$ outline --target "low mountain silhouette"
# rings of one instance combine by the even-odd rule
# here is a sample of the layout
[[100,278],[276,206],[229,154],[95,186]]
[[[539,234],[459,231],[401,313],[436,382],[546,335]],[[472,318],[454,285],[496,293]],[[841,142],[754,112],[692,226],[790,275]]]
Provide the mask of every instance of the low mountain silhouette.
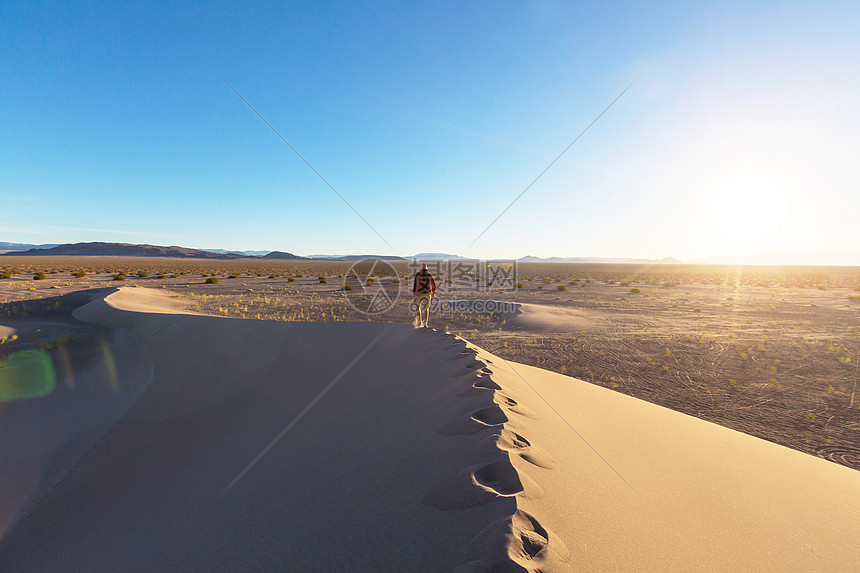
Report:
[[267,259],[290,260],[311,260],[307,257],[303,257],[287,252],[277,251],[273,251],[259,258]]
[[222,260],[242,259],[247,257],[237,254],[221,254],[195,249],[176,246],[160,246],[145,244],[91,242],[85,243],[65,244],[46,249],[42,248],[7,253],[3,256],[116,256],[141,257],[192,258]]

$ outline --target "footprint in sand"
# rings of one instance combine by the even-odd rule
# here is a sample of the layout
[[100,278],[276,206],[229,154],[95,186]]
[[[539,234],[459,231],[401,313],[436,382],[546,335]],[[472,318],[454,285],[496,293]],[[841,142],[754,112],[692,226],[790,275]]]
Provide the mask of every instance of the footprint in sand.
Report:
[[493,492],[500,496],[512,496],[523,491],[523,485],[518,474],[509,461],[505,460],[489,464],[478,469],[473,474],[474,483],[485,489]]
[[501,390],[501,386],[500,386],[490,378],[487,376],[481,376],[471,385],[476,388],[495,390]]
[[446,376],[451,377],[457,377],[462,376],[476,372],[480,372],[486,374],[491,374],[492,372],[487,368],[485,363],[475,360],[447,373]]
[[548,570],[555,570],[560,567],[570,571],[568,563],[570,555],[568,549],[558,538],[543,527],[535,517],[524,511],[518,509],[511,518],[510,530],[512,534],[509,538],[508,555],[514,562],[524,567],[529,571]]
[[502,460],[465,471],[461,474],[450,479],[442,481],[429,489],[422,499],[423,504],[445,510],[456,509],[464,509],[481,506],[492,501],[508,498],[512,498],[524,490],[524,486],[517,472],[508,460]]
[[524,460],[536,466],[546,469],[552,469],[555,464],[554,458],[547,452],[541,448],[533,445],[523,435],[503,427],[500,433],[490,436],[483,441],[480,447],[481,451],[489,453],[498,449],[504,450],[517,455]]
[[444,435],[464,435],[473,434],[488,428],[502,425],[509,420],[503,410],[497,405],[492,406],[473,412],[469,418],[455,420],[444,425],[437,431]]

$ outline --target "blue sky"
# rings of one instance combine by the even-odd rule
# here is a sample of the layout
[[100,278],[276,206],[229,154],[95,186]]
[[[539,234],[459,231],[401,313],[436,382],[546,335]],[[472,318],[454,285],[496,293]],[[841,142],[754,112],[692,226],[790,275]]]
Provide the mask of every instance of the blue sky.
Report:
[[[854,2],[790,3],[614,3],[609,6],[572,2],[292,3],[22,3],[6,1],[0,11],[0,241],[41,243],[111,241],[238,249],[285,250],[300,254],[452,252],[476,257],[575,256],[702,257],[776,251],[839,252],[860,250],[860,34],[860,5]],[[468,244],[633,80],[631,89],[515,204],[471,248]],[[392,246],[390,250],[224,83],[232,85],[313,165]]]

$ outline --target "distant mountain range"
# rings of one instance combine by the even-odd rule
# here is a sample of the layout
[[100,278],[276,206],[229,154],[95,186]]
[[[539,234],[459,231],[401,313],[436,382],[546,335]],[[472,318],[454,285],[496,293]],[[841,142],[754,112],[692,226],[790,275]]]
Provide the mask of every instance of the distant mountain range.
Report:
[[246,256],[251,256],[260,257],[264,256],[268,254],[273,251],[258,251],[254,250],[236,251],[230,251],[223,249],[200,249],[207,252],[222,254],[236,254]]
[[276,251],[271,251],[261,256],[261,258],[268,259],[291,260],[311,260],[305,257],[298,256],[288,252]]
[[667,257],[660,259],[622,258],[590,257],[557,257],[543,258],[532,256],[526,256],[518,259],[518,262],[566,263],[579,263],[583,264],[592,263],[638,264],[678,264],[684,262],[671,257]]
[[176,246],[160,246],[144,244],[90,242],[88,243],[65,244],[51,247],[38,246],[25,250],[18,250],[7,252],[3,256],[112,256],[145,257],[190,258],[228,260],[245,258],[245,255],[228,253],[224,254]]
[[[95,242],[68,244],[32,244],[0,242],[0,256],[103,256],[189,258],[220,260],[253,259],[285,260],[355,261],[367,258],[376,258],[392,261],[474,260],[454,254],[431,252],[418,253],[410,258],[390,255],[324,255],[320,254],[301,256],[282,251],[230,251],[222,249],[196,249],[177,246],[161,246],[145,244]],[[638,264],[711,264],[841,266],[860,266],[860,253],[765,253],[730,257],[716,257],[687,261],[683,261],[670,257],[659,259],[596,257],[546,257],[526,256],[516,260],[521,263]]]
[[15,243],[7,242],[0,242],[0,253],[7,251],[22,251],[32,249],[45,249],[60,246],[57,244],[43,244],[41,245],[33,244]]
[[[256,259],[295,260],[310,260],[312,259],[281,251],[248,251],[238,252],[219,249],[196,249],[177,246],[161,246],[145,244],[94,242],[56,245],[33,245],[32,244],[8,243],[0,243],[1,250],[0,256],[99,256],[189,258],[217,260]],[[313,260],[342,261],[355,261],[367,258],[379,258],[385,260],[408,260],[401,257],[386,255],[346,255],[344,256],[316,256]]]

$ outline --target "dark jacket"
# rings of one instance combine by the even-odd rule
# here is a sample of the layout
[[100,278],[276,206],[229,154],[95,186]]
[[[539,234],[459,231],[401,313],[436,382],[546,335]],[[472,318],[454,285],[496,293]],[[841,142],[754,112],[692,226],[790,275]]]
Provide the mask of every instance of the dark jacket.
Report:
[[432,295],[435,295],[437,289],[435,281],[432,275],[429,271],[423,269],[415,275],[413,282],[413,294],[415,295],[428,293]]

